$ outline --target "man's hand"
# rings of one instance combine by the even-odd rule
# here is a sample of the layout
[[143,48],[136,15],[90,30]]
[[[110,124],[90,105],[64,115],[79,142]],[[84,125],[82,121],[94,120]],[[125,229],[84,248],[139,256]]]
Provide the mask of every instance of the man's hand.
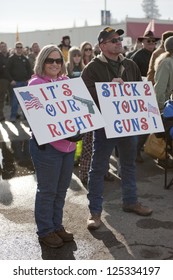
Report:
[[117,82],[121,84],[123,84],[125,82],[121,79],[123,78],[113,78],[112,82]]
[[12,80],[11,83],[12,86],[15,86],[16,85],[16,81]]

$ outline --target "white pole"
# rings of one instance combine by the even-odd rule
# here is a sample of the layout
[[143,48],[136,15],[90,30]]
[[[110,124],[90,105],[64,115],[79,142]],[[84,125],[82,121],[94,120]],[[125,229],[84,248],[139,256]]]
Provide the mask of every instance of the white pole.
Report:
[[106,12],[107,6],[106,8],[107,4],[106,6],[106,0],[105,1],[105,9],[104,16],[104,20],[105,26],[107,23]]

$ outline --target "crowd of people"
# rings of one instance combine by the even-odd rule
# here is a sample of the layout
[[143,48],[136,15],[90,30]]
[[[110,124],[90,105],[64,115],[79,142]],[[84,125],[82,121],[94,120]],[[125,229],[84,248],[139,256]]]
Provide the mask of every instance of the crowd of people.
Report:
[[[155,37],[152,31],[146,32],[135,41],[134,49],[125,53],[122,45],[124,30],[105,27],[98,35],[98,42],[94,45],[87,41],[82,42],[80,46],[73,46],[69,36],[63,36],[62,41],[59,45],[50,44],[40,48],[38,43],[34,42],[29,50],[20,41],[16,42],[13,50],[9,51],[5,42],[0,42],[0,122],[5,121],[4,110],[4,104],[8,101],[11,107],[10,121],[15,124],[18,117],[18,103],[13,88],[18,87],[35,85],[79,77],[83,80],[98,108],[100,110],[95,84],[97,82],[116,82],[120,83],[147,80],[153,83],[160,112],[162,112],[165,101],[169,99],[173,90],[173,31],[166,31],[161,38]],[[74,165],[79,167],[79,177],[82,183],[87,186],[88,192],[87,196],[89,203],[89,216],[87,220],[87,229],[96,231],[101,225],[101,216],[103,204],[104,180],[114,181],[114,179],[109,172],[109,162],[111,154],[114,150],[120,167],[122,194],[122,210],[126,212],[132,212],[138,215],[145,216],[151,215],[153,210],[141,204],[137,195],[136,168],[136,162],[143,163],[141,152],[148,135],[119,137],[121,138],[106,138],[104,127],[93,132],[85,133],[82,138],[72,137],[39,146],[33,132],[30,141],[30,153],[35,170],[37,181],[37,188],[35,202],[35,218],[39,241],[50,247],[61,247],[64,243],[74,240],[73,234],[63,227],[63,211],[67,190],[70,184]],[[160,40],[160,46],[157,45]]]

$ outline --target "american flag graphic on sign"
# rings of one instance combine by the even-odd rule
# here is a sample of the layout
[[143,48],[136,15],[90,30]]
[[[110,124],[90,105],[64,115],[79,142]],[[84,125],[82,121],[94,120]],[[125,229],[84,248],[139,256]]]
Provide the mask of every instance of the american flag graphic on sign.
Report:
[[44,108],[43,106],[39,100],[39,99],[40,98],[36,97],[28,91],[24,92],[19,92],[21,96],[24,101],[27,111],[28,110],[32,108],[35,108],[36,110],[40,108]]
[[159,111],[157,107],[154,106],[149,103],[148,104],[148,113],[151,112],[151,113],[159,115]]

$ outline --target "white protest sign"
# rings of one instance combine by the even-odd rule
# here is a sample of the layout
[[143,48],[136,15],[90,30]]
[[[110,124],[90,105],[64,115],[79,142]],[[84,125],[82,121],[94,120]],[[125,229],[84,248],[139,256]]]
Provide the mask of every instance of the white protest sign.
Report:
[[103,118],[93,100],[84,83],[81,78],[76,78],[74,79],[69,79],[55,82],[16,88],[14,90],[23,111],[39,145],[66,138],[77,134],[77,132],[84,133],[103,127],[105,124]]
[[96,88],[102,114],[106,123],[105,130],[107,138],[121,137],[133,135],[138,135],[151,133],[160,132],[164,131],[164,129],[160,114],[158,107],[154,89],[151,82],[126,82],[122,85],[114,82],[108,83],[96,83]]

